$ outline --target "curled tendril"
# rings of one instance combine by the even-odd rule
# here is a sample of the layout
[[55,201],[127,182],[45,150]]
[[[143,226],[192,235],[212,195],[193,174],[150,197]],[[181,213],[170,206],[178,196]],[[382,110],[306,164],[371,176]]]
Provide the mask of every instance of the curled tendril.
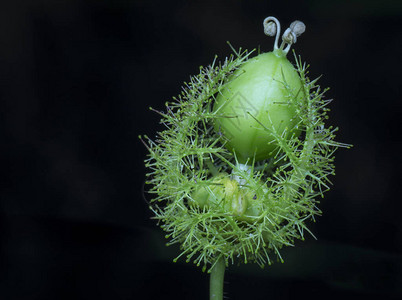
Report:
[[289,27],[290,28],[292,32],[294,32],[297,37],[301,35],[301,34],[305,32],[306,27],[304,23],[300,21],[296,20],[297,21],[292,22]]
[[267,18],[264,22],[264,33],[269,36],[274,36],[277,32],[277,28],[276,23],[270,20],[267,20],[270,18]]
[[[303,22],[297,20],[292,22],[289,27],[285,31],[282,36],[282,42],[279,48],[278,46],[278,42],[281,29],[279,21],[274,17],[270,16],[265,18],[263,22],[264,29],[264,33],[269,36],[276,36],[274,44],[274,50],[281,49],[286,55],[288,52],[292,44],[296,43],[298,37],[305,31],[306,27]],[[285,44],[288,45],[284,49]]]
[[263,22],[264,29],[264,33],[269,36],[272,36],[276,35],[275,40],[274,46],[274,50],[277,50],[278,48],[278,44],[279,36],[281,29],[280,24],[277,18],[273,17],[274,16],[270,16],[266,18],[265,18]]

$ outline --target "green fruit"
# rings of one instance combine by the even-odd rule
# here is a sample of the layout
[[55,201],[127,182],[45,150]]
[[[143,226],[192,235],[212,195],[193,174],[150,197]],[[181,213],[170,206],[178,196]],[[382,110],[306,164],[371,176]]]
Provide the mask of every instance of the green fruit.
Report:
[[233,75],[217,97],[213,109],[220,116],[215,119],[214,127],[216,131],[223,135],[227,141],[225,145],[228,150],[235,153],[239,162],[244,163],[249,159],[258,161],[269,158],[278,146],[276,140],[272,134],[272,130],[287,140],[293,135],[298,136],[301,131],[297,128],[300,121],[296,113],[296,102],[303,97],[304,93],[299,75],[291,63],[287,60],[286,55],[282,50],[278,49],[273,52],[263,53],[249,60],[240,67]]
[[260,183],[260,187],[256,191],[252,190],[246,186],[240,186],[238,181],[230,178],[229,174],[225,173],[221,173],[212,178],[211,183],[207,186],[200,186],[196,188],[191,197],[190,205],[197,206],[202,208],[207,207],[213,207],[221,209],[225,212],[229,213],[239,220],[253,222],[261,217],[264,195],[267,191],[263,183]]

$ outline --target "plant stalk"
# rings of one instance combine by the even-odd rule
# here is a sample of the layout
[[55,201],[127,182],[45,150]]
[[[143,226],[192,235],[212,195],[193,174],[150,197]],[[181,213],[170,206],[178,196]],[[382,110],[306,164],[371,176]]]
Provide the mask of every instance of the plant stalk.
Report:
[[224,275],[226,266],[225,265],[225,261],[223,257],[224,256],[220,256],[218,260],[215,264],[211,271],[210,276],[210,300],[223,300],[223,293]]

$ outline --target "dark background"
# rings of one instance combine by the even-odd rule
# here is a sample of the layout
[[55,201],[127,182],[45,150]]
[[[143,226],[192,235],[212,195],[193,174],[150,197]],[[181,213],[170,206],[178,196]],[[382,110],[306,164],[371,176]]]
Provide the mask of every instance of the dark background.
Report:
[[229,299],[292,299],[307,296],[311,299],[390,299],[402,297],[402,230],[400,212],[400,189],[401,49],[402,2],[357,0],[309,1],[134,1],[124,0],[62,1],[52,0],[20,1],[1,1],[0,8],[0,112],[1,116],[0,213],[0,299],[208,299],[208,276],[198,268],[185,262],[171,263],[179,249],[164,246],[163,234],[152,220],[143,193],[145,148],[136,136],[143,133],[153,137],[160,128],[159,116],[148,110],[149,105],[162,110],[165,102],[180,92],[181,83],[197,72],[200,65],[208,65],[216,54],[223,58],[232,52],[225,42],[230,41],[234,47],[272,49],[273,41],[262,33],[262,20],[269,15],[277,16],[284,28],[296,18],[305,22],[307,30],[293,47],[310,65],[311,78],[323,74],[320,85],[332,87],[327,96],[333,99],[330,123],[340,127],[337,140],[355,145],[351,150],[339,149],[336,160],[337,176],[332,178],[334,186],[322,201],[323,216],[311,227],[318,240],[311,238],[283,251],[284,261],[262,270],[255,266],[231,267],[226,276],[225,292]]

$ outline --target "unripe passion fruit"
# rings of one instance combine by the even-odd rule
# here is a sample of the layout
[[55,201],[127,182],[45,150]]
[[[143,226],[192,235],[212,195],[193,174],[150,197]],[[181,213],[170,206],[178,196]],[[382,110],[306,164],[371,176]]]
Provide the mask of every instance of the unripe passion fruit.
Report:
[[286,57],[286,53],[279,49],[270,52],[261,54],[249,60],[235,72],[229,82],[225,85],[216,99],[213,110],[218,113],[219,118],[215,119],[214,128],[228,140],[225,145],[228,150],[235,153],[240,163],[244,163],[249,159],[258,161],[269,158],[278,146],[275,139],[270,131],[273,130],[286,139],[301,134],[297,127],[300,121],[296,113],[296,101],[304,96],[301,80],[296,70]]
[[263,183],[261,181],[259,188],[255,190],[253,190],[245,186],[241,187],[237,181],[230,178],[229,174],[225,173],[220,173],[212,178],[211,183],[208,187],[202,186],[197,187],[191,197],[193,201],[189,205],[195,205],[202,208],[207,207],[213,207],[218,208],[227,213],[229,212],[239,220],[252,222],[258,219],[261,215],[263,207],[262,199],[267,190]]
[[[276,252],[280,258],[279,250],[284,246],[294,245],[295,239],[304,239],[305,232],[309,232],[305,222],[320,214],[315,198],[323,195],[323,191],[328,190],[328,176],[334,173],[334,150],[347,145],[333,141],[335,129],[325,126],[327,100],[317,84],[306,77],[306,66],[297,58],[297,72],[285,57],[291,46],[304,29],[299,22],[293,22],[283,35],[282,44],[278,46],[280,27],[276,18],[270,16],[264,20],[265,32],[271,36],[276,33],[274,51],[248,60],[249,52],[239,52],[216,67],[215,62],[209,67],[200,69],[200,73],[190,79],[177,99],[167,105],[167,113],[158,112],[163,116],[161,122],[166,128],[158,134],[156,141],[148,139],[149,156],[146,160],[148,183],[152,185],[150,192],[155,195],[149,205],[170,240],[169,244],[180,244],[181,254],[198,264],[212,266],[210,270],[214,272],[217,260],[222,258],[229,264],[238,258],[245,263],[255,260],[260,266],[271,263],[270,252]],[[223,143],[238,156],[240,163],[235,162],[216,140]],[[276,153],[281,151],[279,159],[286,163],[279,166],[276,159],[270,159],[270,152]],[[253,164],[254,157],[258,160],[268,158],[266,162]],[[211,101],[215,96],[216,100],[211,110]],[[296,137],[303,129],[303,138]],[[225,138],[218,137],[221,131]],[[215,131],[210,126],[213,121]]]

